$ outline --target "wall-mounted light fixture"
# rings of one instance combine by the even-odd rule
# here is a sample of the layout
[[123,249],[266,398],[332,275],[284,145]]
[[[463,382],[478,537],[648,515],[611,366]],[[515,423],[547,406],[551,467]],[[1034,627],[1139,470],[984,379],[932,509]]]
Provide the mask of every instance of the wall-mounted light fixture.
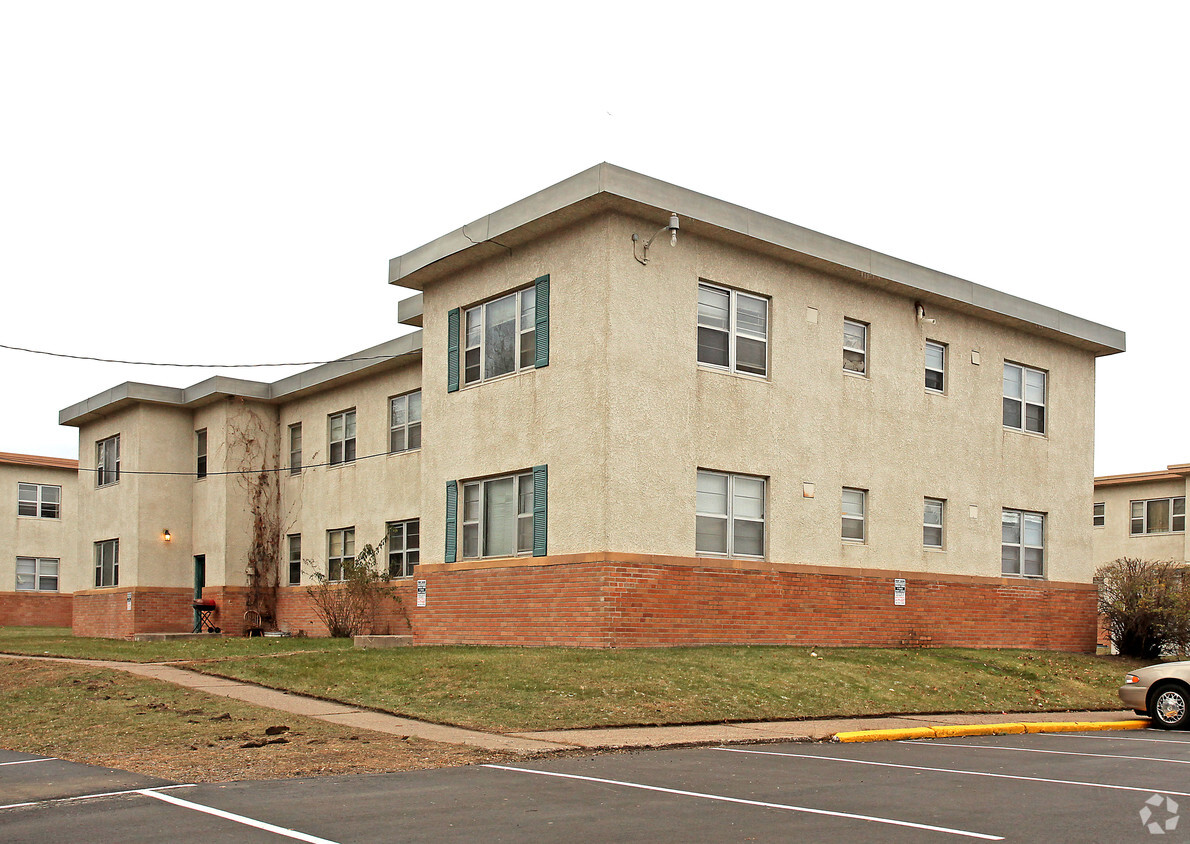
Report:
[[172,540],[171,532],[167,529],[163,529],[162,533],[162,537],[163,541],[168,542]]
[[927,317],[925,308],[920,301],[915,303],[915,308],[916,318],[919,324],[936,324],[936,319]]
[[676,212],[671,212],[669,224],[662,227],[651,237],[643,243],[642,254],[637,254],[637,244],[640,239],[639,234],[633,233],[632,238],[634,249],[634,258],[643,265],[647,265],[649,261],[648,251],[652,243],[658,235],[667,230],[671,233],[670,242],[671,247],[676,246],[677,235],[679,228],[679,219]]

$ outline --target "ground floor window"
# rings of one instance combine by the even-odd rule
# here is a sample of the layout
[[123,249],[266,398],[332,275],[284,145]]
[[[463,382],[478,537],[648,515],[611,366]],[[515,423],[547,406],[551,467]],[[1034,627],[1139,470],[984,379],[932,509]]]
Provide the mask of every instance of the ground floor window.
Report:
[[841,502],[841,535],[844,541],[862,543],[866,542],[866,490],[850,488],[843,488]]
[[533,553],[533,472],[463,483],[463,558],[512,556]]
[[1044,576],[1044,558],[1045,514],[1018,510],[1004,509],[1002,513],[1002,575],[1007,576],[1032,577],[1039,578]]
[[765,500],[766,480],[760,477],[699,470],[697,478],[696,501],[696,552],[700,554],[755,557],[763,557],[765,553]]
[[118,585],[119,551],[119,539],[110,539],[94,543],[95,572],[94,581],[94,586],[98,588]]
[[419,519],[390,522],[387,525],[388,569],[389,576],[395,578],[412,576],[419,561]]
[[16,591],[58,591],[59,560],[54,558],[24,557],[16,557]]
[[329,581],[336,582],[344,580],[344,564],[354,559],[355,553],[355,529],[351,528],[337,529],[328,531],[328,564],[327,577]]
[[300,585],[301,579],[301,534],[293,534],[287,536],[287,541],[288,581],[289,585]]

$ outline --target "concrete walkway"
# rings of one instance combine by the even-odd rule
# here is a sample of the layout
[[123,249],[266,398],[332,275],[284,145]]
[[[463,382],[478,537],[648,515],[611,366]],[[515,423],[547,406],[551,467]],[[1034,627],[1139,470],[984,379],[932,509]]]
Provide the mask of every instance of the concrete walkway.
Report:
[[1130,711],[927,715],[698,725],[557,730],[496,734],[429,723],[363,708],[276,690],[246,682],[207,675],[166,663],[141,663],[3,654],[2,658],[41,660],[108,668],[174,684],[205,693],[238,700],[251,704],[365,730],[501,751],[530,754],[562,750],[648,748],[668,746],[785,741],[815,741],[831,739],[836,733],[866,730],[896,730],[941,725],[973,725],[1012,722],[1133,722],[1137,717]]

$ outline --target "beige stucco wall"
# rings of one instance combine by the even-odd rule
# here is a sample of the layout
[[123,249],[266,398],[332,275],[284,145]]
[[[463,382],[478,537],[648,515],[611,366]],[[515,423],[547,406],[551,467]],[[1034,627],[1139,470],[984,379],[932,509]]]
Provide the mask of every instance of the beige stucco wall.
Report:
[[1094,501],[1105,503],[1105,526],[1092,528],[1093,554],[1096,564],[1104,564],[1122,557],[1129,557],[1153,560],[1189,561],[1190,555],[1186,532],[1151,534],[1131,536],[1131,501],[1182,496],[1187,494],[1187,477],[1178,477],[1136,483],[1099,485],[1095,488]]
[[[1005,507],[1046,512],[1047,578],[1089,582],[1093,568],[1085,515],[1090,511],[1093,449],[1094,357],[1088,352],[952,311],[930,308],[933,325],[918,325],[913,300],[682,231],[677,249],[659,245],[646,268],[632,259],[632,232],[651,234],[656,223],[604,214],[427,285],[424,296],[424,424],[435,440],[423,453],[425,561],[443,560],[445,482],[549,464],[549,552],[555,554],[597,551],[694,555],[695,476],[699,467],[768,477],[768,557],[769,561],[1000,576],[1000,510]],[[519,288],[546,272],[551,275],[550,366],[446,393],[446,313]],[[758,379],[699,367],[695,359],[698,279],[771,297],[770,378]],[[1002,365],[1005,359],[1049,371],[1046,437],[1005,430],[1001,425]],[[840,540],[839,498],[844,485],[869,489],[868,542],[858,547]],[[842,372],[843,316],[870,322],[870,378],[850,377]],[[922,550],[921,521],[924,496],[947,499],[946,551]],[[947,395],[927,394],[923,384],[923,345],[927,338],[948,344]],[[815,498],[803,498],[803,481],[815,484]],[[808,307],[817,308],[817,323],[806,321]]]
[[[85,567],[79,567],[77,527],[78,522],[77,499],[78,473],[73,469],[0,463],[0,592],[13,592],[16,586],[16,556],[59,559],[59,576],[58,593],[68,593],[88,586]],[[20,483],[61,486],[60,518],[54,519],[18,515],[18,487]]]
[[[280,472],[281,509],[281,582],[286,584],[286,535],[302,534],[302,557],[323,572],[327,571],[327,530],[355,527],[357,553],[368,543],[375,545],[385,536],[385,522],[421,518],[421,449],[388,455],[389,421],[389,399],[421,387],[421,370],[416,360],[412,363],[285,403],[279,409],[280,466],[288,467],[288,426],[300,422],[303,428],[303,464],[310,466],[297,475]],[[329,415],[353,408],[357,411],[356,462],[332,466],[316,466],[329,460]],[[423,405],[423,442],[432,441],[443,447],[441,432],[426,425]],[[302,581],[308,582],[308,566],[303,564]]]

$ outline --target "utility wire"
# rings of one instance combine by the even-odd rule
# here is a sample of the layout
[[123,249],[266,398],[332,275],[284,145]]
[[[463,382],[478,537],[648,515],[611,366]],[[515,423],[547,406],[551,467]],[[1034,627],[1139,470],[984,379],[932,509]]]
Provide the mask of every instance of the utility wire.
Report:
[[333,363],[393,359],[398,355],[378,355],[342,358],[334,360],[304,361],[269,363],[228,364],[208,363],[201,364],[189,363],[173,363],[112,359],[39,350],[0,344],[0,348],[33,354],[72,359],[130,365],[190,368],[251,368],[297,366],[312,366]]
[[[335,465],[345,465],[359,461],[401,452],[385,452],[359,456],[349,460],[340,461],[335,463],[328,462],[308,464],[303,464],[297,467],[258,468],[230,471],[206,471],[203,476],[249,475],[265,473],[292,472],[292,468],[303,469],[325,467]],[[88,468],[79,466],[79,471],[96,473],[102,471],[111,471],[115,474],[167,476],[198,477],[198,472],[155,471],[151,470],[132,470],[121,468],[117,471],[97,468]]]

